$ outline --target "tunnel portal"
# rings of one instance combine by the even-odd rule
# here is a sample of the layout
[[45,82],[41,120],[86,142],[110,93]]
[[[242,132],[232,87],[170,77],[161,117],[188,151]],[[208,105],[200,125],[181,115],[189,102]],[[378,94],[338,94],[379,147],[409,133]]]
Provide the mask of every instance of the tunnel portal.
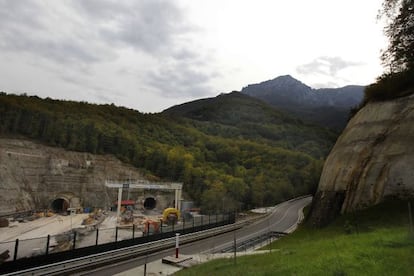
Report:
[[147,197],[146,199],[145,197],[144,204],[144,208],[147,210],[151,210],[155,208],[156,206],[156,199],[153,197]]
[[52,201],[51,207],[53,211],[58,213],[62,212],[66,212],[69,207],[69,202],[66,200],[62,198],[58,198]]

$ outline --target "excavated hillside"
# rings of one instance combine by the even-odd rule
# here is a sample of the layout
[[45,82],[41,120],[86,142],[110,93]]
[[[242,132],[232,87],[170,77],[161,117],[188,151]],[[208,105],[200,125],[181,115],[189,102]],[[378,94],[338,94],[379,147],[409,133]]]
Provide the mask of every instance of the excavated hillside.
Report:
[[122,162],[110,155],[95,155],[87,153],[68,151],[58,148],[48,147],[28,140],[0,138],[0,215],[10,213],[38,209],[46,209],[51,208],[52,204],[58,204],[59,200],[70,199],[78,199],[71,204],[87,207],[93,207],[108,208],[117,197],[117,191],[105,187],[105,179],[142,179],[142,174],[135,168]]
[[387,196],[402,198],[414,197],[414,95],[389,101],[369,103],[358,112],[348,124],[346,128],[335,144],[325,163],[316,195],[315,196],[310,220],[313,225],[324,226],[340,213],[344,213],[370,206],[380,202]]

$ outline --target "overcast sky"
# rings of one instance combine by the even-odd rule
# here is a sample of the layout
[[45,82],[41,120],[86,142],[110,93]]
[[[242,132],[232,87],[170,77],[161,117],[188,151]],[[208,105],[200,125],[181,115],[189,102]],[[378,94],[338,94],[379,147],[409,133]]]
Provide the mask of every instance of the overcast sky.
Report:
[[152,0],[0,0],[0,91],[97,103],[110,103],[136,109],[142,112],[158,112],[173,105],[234,90],[240,90],[246,85],[272,79],[280,75],[289,74],[312,87],[338,87],[350,84],[370,84],[382,71],[379,56],[386,43],[382,30],[384,26],[375,19],[383,0]]

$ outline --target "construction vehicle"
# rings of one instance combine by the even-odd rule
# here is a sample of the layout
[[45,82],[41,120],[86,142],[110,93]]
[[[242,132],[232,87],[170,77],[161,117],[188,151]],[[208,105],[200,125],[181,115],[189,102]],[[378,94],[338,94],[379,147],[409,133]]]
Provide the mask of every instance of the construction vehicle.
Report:
[[180,218],[180,212],[178,209],[174,208],[166,208],[163,212],[162,221],[167,224],[170,225],[176,224]]

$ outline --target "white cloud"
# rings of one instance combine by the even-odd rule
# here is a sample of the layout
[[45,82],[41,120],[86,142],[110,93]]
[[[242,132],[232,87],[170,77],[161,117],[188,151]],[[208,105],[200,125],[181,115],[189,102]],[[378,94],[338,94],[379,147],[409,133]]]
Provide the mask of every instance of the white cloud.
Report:
[[107,0],[70,1],[36,0],[0,0],[0,90],[10,92],[24,92],[45,97],[79,100],[101,103],[111,102],[147,112],[154,112],[185,101],[239,89],[248,84],[274,78],[279,75],[300,73],[299,78],[306,83],[321,85],[368,84],[380,73],[379,51],[383,46],[382,26],[375,22],[376,13],[382,1],[335,1],[317,0],[313,1],[233,0],[127,0],[123,1]]

